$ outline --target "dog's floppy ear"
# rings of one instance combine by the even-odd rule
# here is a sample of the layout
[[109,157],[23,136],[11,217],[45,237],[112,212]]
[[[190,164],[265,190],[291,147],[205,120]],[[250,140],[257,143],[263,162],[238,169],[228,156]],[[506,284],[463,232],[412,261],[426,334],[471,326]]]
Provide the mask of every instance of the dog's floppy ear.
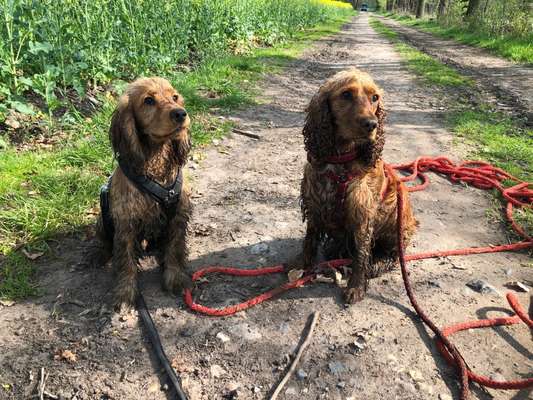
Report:
[[125,93],[120,99],[116,109],[113,114],[109,134],[110,139],[114,152],[119,158],[121,163],[124,163],[133,168],[142,165],[144,158],[138,130],[137,129],[133,108],[130,102],[129,96]]
[[327,92],[321,90],[313,97],[306,109],[307,114],[303,131],[305,149],[312,157],[318,160],[333,153],[334,149],[334,143],[333,120],[331,113]]
[[374,165],[377,160],[381,157],[385,143],[385,126],[384,128],[386,114],[383,103],[382,97],[380,96],[377,109],[375,114],[378,120],[378,123],[376,139],[372,146],[371,164]]

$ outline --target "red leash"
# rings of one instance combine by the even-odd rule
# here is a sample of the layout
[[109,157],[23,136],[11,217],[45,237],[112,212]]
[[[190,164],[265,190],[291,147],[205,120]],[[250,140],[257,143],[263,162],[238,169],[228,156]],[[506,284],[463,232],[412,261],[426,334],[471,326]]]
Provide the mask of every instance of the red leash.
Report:
[[[426,315],[416,301],[410,283],[406,265],[407,261],[448,256],[489,253],[521,250],[533,247],[533,240],[513,219],[513,206],[522,207],[533,207],[533,190],[529,189],[530,183],[522,181],[502,170],[487,163],[478,161],[468,161],[456,165],[446,157],[419,157],[414,162],[395,165],[386,165],[387,174],[393,173],[392,169],[406,172],[410,175],[401,178],[402,183],[418,179],[421,183],[407,188],[409,192],[424,190],[429,184],[429,180],[424,173],[430,171],[447,176],[454,183],[463,182],[484,190],[497,189],[507,201],[506,216],[514,231],[521,237],[522,241],[506,245],[478,247],[405,255],[403,245],[399,245],[399,259],[405,287],[411,303],[422,320],[436,335],[438,348],[447,360],[458,368],[461,379],[461,399],[467,399],[469,392],[468,384],[471,380],[488,387],[502,389],[520,389],[533,387],[533,378],[511,381],[495,381],[489,378],[477,375],[470,370],[459,352],[446,336],[462,330],[483,327],[515,324],[523,321],[533,330],[533,322],[519,304],[515,295],[508,293],[507,298],[516,315],[512,317],[479,320],[462,323],[440,330]],[[316,278],[317,273],[312,273],[292,282],[287,283],[242,303],[221,309],[214,309],[195,303],[190,289],[185,290],[185,302],[192,310],[211,316],[221,316],[230,315],[253,306],[293,288],[300,287]],[[222,273],[237,276],[256,276],[284,272],[286,268],[282,265],[251,270],[216,266],[199,269],[192,277],[193,282],[210,273]],[[315,270],[326,269],[338,269],[351,264],[351,259],[340,259],[324,262],[318,265]],[[403,222],[401,218],[403,205],[401,193],[405,186],[400,185],[398,191],[398,232],[399,244],[403,243]],[[516,185],[507,188],[503,185],[504,180],[512,182]]]

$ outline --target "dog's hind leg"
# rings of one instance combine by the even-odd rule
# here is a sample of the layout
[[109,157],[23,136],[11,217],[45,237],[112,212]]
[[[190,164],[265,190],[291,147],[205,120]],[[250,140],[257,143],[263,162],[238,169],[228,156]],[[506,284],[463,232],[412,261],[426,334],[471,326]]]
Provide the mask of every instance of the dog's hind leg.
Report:
[[106,264],[110,260],[112,253],[113,239],[108,237],[104,229],[101,216],[97,219],[96,233],[96,237],[84,252],[84,258],[80,264],[84,266],[93,267],[100,267]]

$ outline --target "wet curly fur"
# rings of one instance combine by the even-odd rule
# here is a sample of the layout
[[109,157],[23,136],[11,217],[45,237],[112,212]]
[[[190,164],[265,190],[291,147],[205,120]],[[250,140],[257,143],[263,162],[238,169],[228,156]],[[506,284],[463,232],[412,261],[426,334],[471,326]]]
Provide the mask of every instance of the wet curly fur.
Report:
[[[381,157],[385,141],[384,126],[385,114],[381,90],[368,74],[356,69],[351,69],[336,74],[323,84],[306,109],[307,115],[303,130],[304,142],[308,157],[301,186],[301,202],[303,217],[308,224],[303,247],[302,264],[307,267],[313,266],[319,245],[323,244],[326,258],[353,258],[352,271],[345,294],[346,301],[352,303],[361,300],[366,292],[369,278],[391,267],[397,260],[396,216],[397,212],[397,177],[385,175],[384,164]],[[326,176],[329,170],[337,175],[348,173],[358,175],[348,184],[343,204],[339,206],[337,198],[337,184]],[[403,218],[405,230],[404,236],[407,241],[415,231],[416,223],[412,213],[407,193],[403,191],[405,196]],[[356,160],[341,164],[327,163],[325,158],[355,151],[357,156]],[[382,188],[387,187],[382,200]]]
[[150,248],[155,250],[159,263],[163,268],[163,286],[170,291],[175,291],[190,282],[185,270],[187,254],[186,239],[187,226],[191,212],[190,193],[185,183],[176,209],[169,212],[149,195],[142,192],[127,178],[121,168],[125,167],[133,174],[147,176],[165,187],[170,186],[186,162],[190,147],[189,130],[190,120],[184,108],[184,99],[168,82],[161,78],[141,78],[130,84],[121,97],[112,118],[109,134],[113,150],[120,161],[120,166],[112,173],[110,193],[110,212],[114,227],[114,237],[107,237],[101,215],[97,223],[97,234],[100,244],[92,263],[102,265],[112,257],[113,268],[117,275],[115,294],[115,307],[133,304],[137,293],[137,276],[138,262],[143,250],[141,243],[146,240]]

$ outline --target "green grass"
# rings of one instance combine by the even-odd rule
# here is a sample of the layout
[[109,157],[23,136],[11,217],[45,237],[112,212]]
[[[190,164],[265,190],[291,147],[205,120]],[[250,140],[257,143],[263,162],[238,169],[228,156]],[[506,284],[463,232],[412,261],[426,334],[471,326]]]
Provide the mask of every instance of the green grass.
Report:
[[[0,154],[0,255],[5,254],[0,266],[0,298],[23,298],[37,293],[37,287],[32,280],[34,265],[16,249],[21,246],[30,250],[44,247],[49,239],[77,231],[94,222],[100,186],[114,167],[107,134],[110,119],[116,100],[108,93],[102,97],[103,107],[89,119],[78,117],[76,122],[66,126],[55,126],[65,137],[62,143],[51,149],[18,150],[0,136],[0,143],[5,147]],[[231,129],[230,123],[221,121],[214,115],[226,112],[240,106],[253,103],[258,82],[264,74],[278,71],[296,57],[311,41],[328,34],[336,33],[354,14],[350,11],[313,28],[300,31],[290,40],[271,47],[257,48],[242,56],[228,55],[212,61],[207,60],[196,69],[187,73],[175,72],[166,76],[184,96],[193,121],[191,135],[196,151],[217,137],[221,137]],[[115,87],[124,87],[124,82],[116,81]],[[215,93],[214,98],[205,97],[206,92]]]
[[[494,110],[487,103],[475,106],[457,98],[451,101],[447,118],[448,123],[453,132],[468,146],[470,159],[480,159],[490,162],[494,165],[503,169],[520,180],[533,182],[533,130],[525,128],[507,116]],[[377,31],[392,41],[409,68],[419,76],[426,84],[444,87],[453,87],[459,91],[471,91],[473,82],[437,60],[400,41],[398,34],[373,17],[370,24]],[[524,210],[516,211],[516,219],[529,232],[533,231],[533,210]],[[506,185],[512,185],[512,182],[505,182]]]
[[453,69],[436,60],[430,56],[400,41],[398,34],[393,30],[384,25],[382,22],[372,17],[369,24],[378,32],[393,42],[396,50],[406,59],[408,68],[425,79],[428,83],[446,87],[447,86],[455,86],[472,85],[471,80],[462,76]]
[[450,38],[462,43],[486,49],[497,55],[501,56],[512,61],[529,64],[533,64],[533,34],[526,38],[522,38],[506,36],[493,36],[485,33],[469,30],[465,27],[451,26],[444,26],[435,21],[431,21],[426,19],[416,19],[410,16],[394,14],[385,14],[385,16],[395,19],[404,25],[420,29],[426,32],[446,38]]

